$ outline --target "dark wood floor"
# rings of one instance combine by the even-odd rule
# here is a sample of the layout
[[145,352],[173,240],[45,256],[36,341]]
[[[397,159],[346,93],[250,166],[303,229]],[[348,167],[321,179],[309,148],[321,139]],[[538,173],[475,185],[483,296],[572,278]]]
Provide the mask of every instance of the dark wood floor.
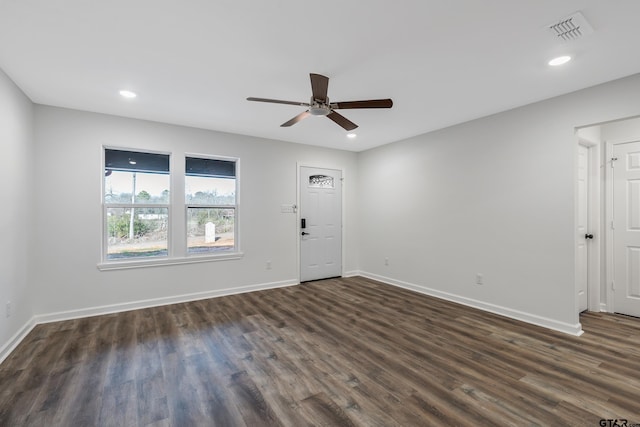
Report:
[[266,425],[301,426],[314,425],[333,426],[567,425],[598,426],[601,419],[627,419],[629,423],[640,423],[640,320],[616,315],[589,313],[580,317],[586,334],[576,338],[360,278],[318,281],[298,286],[37,326],[0,367],[0,426],[261,426]]

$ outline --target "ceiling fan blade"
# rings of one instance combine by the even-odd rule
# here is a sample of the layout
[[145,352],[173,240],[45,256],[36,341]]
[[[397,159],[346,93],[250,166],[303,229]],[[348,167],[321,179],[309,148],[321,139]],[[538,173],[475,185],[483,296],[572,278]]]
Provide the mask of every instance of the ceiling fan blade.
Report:
[[334,111],[331,112],[331,113],[326,116],[337,124],[344,128],[345,130],[350,131],[355,129],[359,126],[349,120],[345,117]]
[[292,105],[309,107],[309,104],[307,103],[293,101],[289,101],[272,99],[260,98],[252,97],[248,97],[247,100],[250,101],[273,103]]
[[281,127],[289,127],[295,124],[304,119],[310,115],[309,111],[308,110],[306,111],[301,113],[296,116],[290,120],[282,124]]
[[326,103],[327,99],[328,86],[329,78],[325,76],[317,74],[311,73],[310,75],[312,90],[313,99],[321,103]]
[[349,109],[372,108],[391,108],[393,105],[393,101],[390,99],[378,99],[376,100],[371,100],[353,101],[343,102],[331,103],[331,107],[335,109]]

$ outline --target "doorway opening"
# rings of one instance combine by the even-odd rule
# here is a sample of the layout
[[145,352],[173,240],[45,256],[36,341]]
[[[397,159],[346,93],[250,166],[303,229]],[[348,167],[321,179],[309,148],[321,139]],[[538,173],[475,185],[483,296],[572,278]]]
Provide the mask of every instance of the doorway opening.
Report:
[[[577,139],[576,154],[576,225],[575,229],[576,249],[576,309],[579,313],[584,306],[584,297],[581,293],[586,282],[588,311],[601,311],[640,316],[640,118],[636,117],[578,128],[576,132]],[[589,167],[585,182],[581,179],[584,175],[581,164]],[[580,237],[585,244],[584,250],[580,248]]]

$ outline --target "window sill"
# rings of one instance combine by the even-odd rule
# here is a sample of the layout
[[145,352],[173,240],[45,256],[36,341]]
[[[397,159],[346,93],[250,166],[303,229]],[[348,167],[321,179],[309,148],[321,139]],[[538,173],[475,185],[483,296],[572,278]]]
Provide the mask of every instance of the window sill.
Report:
[[232,253],[219,255],[197,255],[186,257],[180,257],[156,259],[121,261],[106,262],[98,263],[97,266],[98,270],[103,271],[150,267],[163,266],[209,262],[241,259],[245,255],[241,252],[236,252]]

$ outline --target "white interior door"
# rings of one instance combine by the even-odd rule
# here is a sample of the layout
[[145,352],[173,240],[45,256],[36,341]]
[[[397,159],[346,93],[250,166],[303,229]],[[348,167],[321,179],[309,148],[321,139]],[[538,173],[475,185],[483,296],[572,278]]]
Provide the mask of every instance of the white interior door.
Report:
[[576,273],[578,306],[579,312],[587,310],[588,306],[589,257],[589,242],[593,237],[589,232],[589,148],[582,145],[578,145],[578,157],[577,198],[578,210],[577,214],[576,247]]
[[342,271],[342,173],[338,170],[306,167],[300,167],[300,246],[301,282],[341,276]]
[[613,148],[613,180],[613,229],[614,305],[614,311],[616,312],[640,317],[640,141],[613,145]]

